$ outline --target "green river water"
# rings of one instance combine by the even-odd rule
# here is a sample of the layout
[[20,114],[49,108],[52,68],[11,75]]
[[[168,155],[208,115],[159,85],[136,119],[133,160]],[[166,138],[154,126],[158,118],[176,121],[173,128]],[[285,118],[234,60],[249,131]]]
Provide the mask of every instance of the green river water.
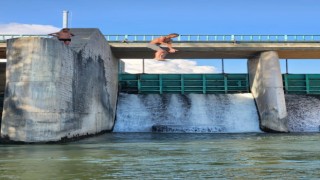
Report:
[[16,145],[0,144],[0,179],[33,179],[111,179],[316,179],[320,178],[320,133],[294,134],[270,134],[262,133],[228,134],[167,134],[145,133],[111,133],[64,144],[40,144]]

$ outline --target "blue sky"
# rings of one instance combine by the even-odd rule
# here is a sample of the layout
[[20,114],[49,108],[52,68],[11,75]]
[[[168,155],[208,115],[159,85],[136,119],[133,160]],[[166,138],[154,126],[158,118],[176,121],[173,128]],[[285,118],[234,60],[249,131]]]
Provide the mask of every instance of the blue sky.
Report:
[[[94,27],[99,29],[105,34],[165,34],[173,32],[184,34],[303,34],[316,35],[320,34],[320,0],[161,0],[159,1],[151,0],[43,0],[1,0],[0,25],[13,23],[24,24],[28,24],[51,25],[58,28],[62,27],[62,10],[70,10],[70,26],[80,28]],[[316,60],[309,61],[289,60],[289,72],[298,73],[300,72],[319,73],[320,61]],[[246,72],[246,62],[237,60],[225,60],[226,72]],[[214,65],[219,69],[220,61],[199,60],[197,65]],[[282,68],[283,72],[286,70]]]

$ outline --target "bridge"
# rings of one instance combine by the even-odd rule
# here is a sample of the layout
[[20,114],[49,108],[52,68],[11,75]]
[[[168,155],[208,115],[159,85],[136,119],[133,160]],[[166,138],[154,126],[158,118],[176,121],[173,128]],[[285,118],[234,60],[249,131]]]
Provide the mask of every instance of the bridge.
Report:
[[[276,51],[280,59],[320,59],[320,35],[180,35],[178,38],[174,39],[174,47],[180,51],[173,54],[169,54],[166,58],[173,59],[214,59],[218,58],[231,59],[248,59],[257,56],[260,52],[267,51]],[[153,58],[154,52],[146,47],[146,44],[154,38],[161,36],[162,35],[103,35],[108,42],[115,57],[122,59]],[[50,38],[46,35],[0,35],[0,58],[6,58],[6,40],[8,39],[22,37],[41,37]]]

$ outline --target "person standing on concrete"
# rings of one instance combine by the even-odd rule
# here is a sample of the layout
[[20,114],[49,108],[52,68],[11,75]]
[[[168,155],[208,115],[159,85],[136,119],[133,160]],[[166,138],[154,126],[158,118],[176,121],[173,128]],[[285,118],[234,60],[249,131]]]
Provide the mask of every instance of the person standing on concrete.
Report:
[[[154,60],[155,59],[161,61],[165,60],[165,56],[169,53],[174,53],[179,50],[172,48],[172,41],[171,39],[179,36],[179,34],[175,33],[171,33],[171,34],[154,39],[147,45],[147,47],[156,51]],[[169,51],[166,50],[162,47],[159,45],[166,45],[169,49]]]
[[65,45],[69,45],[71,41],[71,37],[75,35],[71,33],[69,28],[64,28],[58,32],[52,33],[47,35],[50,35],[58,38],[58,40],[63,41]]

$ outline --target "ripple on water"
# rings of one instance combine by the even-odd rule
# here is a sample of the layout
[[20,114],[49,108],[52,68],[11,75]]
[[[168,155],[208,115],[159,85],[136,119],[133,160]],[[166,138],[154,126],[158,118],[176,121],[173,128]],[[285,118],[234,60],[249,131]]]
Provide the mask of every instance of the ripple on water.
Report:
[[256,179],[266,178],[283,179],[314,179],[320,177],[320,156],[318,152],[320,139],[319,134],[268,134],[260,133],[238,134],[165,134],[143,133],[112,133],[67,144],[35,145],[0,146],[0,179],[121,179],[212,179],[216,178],[235,179],[245,179],[249,178]]

